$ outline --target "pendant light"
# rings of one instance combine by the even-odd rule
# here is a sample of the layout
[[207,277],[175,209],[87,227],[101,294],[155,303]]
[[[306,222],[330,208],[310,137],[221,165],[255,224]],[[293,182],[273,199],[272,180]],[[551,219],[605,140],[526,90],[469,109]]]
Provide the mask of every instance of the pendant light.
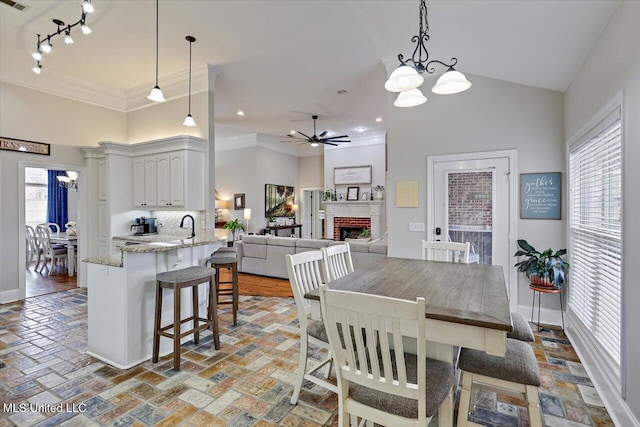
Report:
[[159,9],[158,0],[156,0],[156,75],[155,86],[151,91],[147,98],[152,101],[157,102],[165,102],[166,100],[158,84],[158,50],[159,52],[158,43],[159,13]]
[[188,114],[185,118],[183,125],[193,127],[191,126],[196,126],[195,120],[193,118],[191,114],[191,90],[192,68],[192,43],[196,41],[195,37],[191,36],[186,36],[186,39],[189,43],[189,81],[188,104]]

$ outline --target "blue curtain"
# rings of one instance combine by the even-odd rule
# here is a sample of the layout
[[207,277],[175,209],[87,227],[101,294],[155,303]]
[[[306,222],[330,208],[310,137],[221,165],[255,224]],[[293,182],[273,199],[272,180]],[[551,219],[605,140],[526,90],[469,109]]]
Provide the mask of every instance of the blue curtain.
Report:
[[67,188],[60,186],[56,176],[65,175],[65,171],[48,170],[48,189],[47,212],[47,222],[55,223],[60,226],[61,231],[66,231],[65,225],[68,221],[68,207]]

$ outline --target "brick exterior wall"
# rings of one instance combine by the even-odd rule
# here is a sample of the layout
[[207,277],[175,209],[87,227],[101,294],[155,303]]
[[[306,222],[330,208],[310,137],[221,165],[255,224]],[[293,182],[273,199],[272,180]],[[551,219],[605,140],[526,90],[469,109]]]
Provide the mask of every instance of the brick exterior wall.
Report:
[[334,240],[340,240],[340,233],[339,231],[340,227],[364,228],[371,229],[371,222],[370,218],[341,217],[334,217],[334,228],[333,232]]
[[465,172],[463,173],[449,173],[448,192],[449,203],[448,212],[450,225],[465,226],[479,226],[483,227],[492,225],[492,172]]

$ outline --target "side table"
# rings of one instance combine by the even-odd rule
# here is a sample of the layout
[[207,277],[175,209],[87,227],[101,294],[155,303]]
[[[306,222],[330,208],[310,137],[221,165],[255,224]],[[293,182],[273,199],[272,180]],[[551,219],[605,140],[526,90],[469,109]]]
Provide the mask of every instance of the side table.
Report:
[[530,284],[529,287],[533,292],[532,310],[531,321],[533,324],[534,314],[535,301],[536,291],[538,294],[538,315],[536,324],[538,328],[538,332],[544,329],[540,327],[540,301],[542,293],[549,294],[558,294],[560,298],[561,307],[562,325],[562,330],[564,330],[563,300],[562,293],[562,289],[555,286],[541,286]]

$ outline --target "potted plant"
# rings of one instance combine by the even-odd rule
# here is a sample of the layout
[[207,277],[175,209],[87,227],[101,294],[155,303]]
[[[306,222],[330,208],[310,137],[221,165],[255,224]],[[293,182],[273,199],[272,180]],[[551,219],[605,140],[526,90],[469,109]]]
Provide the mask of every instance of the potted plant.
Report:
[[273,227],[277,225],[276,221],[276,217],[272,215],[271,214],[268,218],[268,224],[267,222],[268,227]]
[[363,239],[370,238],[371,236],[371,232],[370,230],[365,228],[366,229],[363,229],[359,236],[359,238]]
[[566,249],[562,249],[555,251],[550,248],[543,252],[539,252],[524,239],[517,240],[518,245],[521,249],[516,252],[514,256],[526,258],[513,265],[530,279],[532,284],[539,286],[544,286],[561,288],[565,282],[565,272],[570,265],[560,257],[566,254]]
[[378,200],[382,200],[383,198],[384,186],[380,185],[378,185],[373,188],[373,192],[375,193],[375,199]]
[[227,222],[223,227],[224,229],[228,229],[232,234],[234,242],[236,239],[237,241],[237,232],[240,230],[245,230],[244,225],[238,220],[240,219],[234,219],[232,220]]

